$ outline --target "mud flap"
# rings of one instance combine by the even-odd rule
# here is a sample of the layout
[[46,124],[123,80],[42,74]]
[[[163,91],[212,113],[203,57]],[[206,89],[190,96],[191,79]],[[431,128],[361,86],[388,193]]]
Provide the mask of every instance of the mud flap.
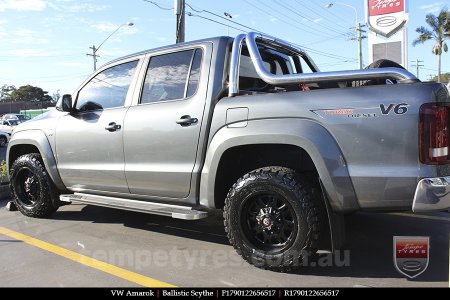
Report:
[[345,242],[345,218],[343,214],[339,214],[334,212],[331,207],[328,200],[324,187],[321,180],[319,180],[325,204],[328,217],[328,222],[329,226],[330,234],[331,249],[333,252],[342,248]]

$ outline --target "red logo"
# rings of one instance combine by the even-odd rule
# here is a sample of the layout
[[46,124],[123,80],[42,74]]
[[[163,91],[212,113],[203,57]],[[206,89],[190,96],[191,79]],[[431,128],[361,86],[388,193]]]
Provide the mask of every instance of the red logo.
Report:
[[395,13],[404,11],[405,9],[405,1],[403,0],[369,0],[369,5],[368,3],[369,11],[369,16],[375,16]]
[[427,268],[429,263],[429,252],[430,246],[429,241],[429,237],[394,237],[394,264],[397,270],[402,274],[410,278],[414,278],[418,276],[424,272]]

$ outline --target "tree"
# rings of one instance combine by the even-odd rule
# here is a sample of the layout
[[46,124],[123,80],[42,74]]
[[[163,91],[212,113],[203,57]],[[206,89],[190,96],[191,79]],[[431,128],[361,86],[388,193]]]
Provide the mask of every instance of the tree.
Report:
[[52,100],[51,96],[48,95],[48,92],[42,90],[41,88],[32,86],[30,85],[25,85],[27,86],[22,86],[12,92],[10,96],[11,101],[16,102],[22,101],[43,102],[51,101]]
[[423,26],[417,28],[415,31],[421,35],[413,42],[413,46],[424,43],[429,40],[433,40],[437,43],[433,46],[432,51],[438,58],[438,81],[441,82],[441,58],[443,51],[446,52],[448,51],[448,47],[444,40],[450,39],[450,24],[449,20],[450,16],[450,13],[447,8],[443,8],[437,16],[431,13],[426,15],[426,22],[431,29],[427,28]]
[[10,96],[13,91],[16,90],[15,86],[11,85],[4,84],[0,89],[0,102],[5,102],[10,101]]
[[[450,82],[450,73],[443,73],[442,75],[441,73],[441,78],[442,82]],[[438,78],[439,77],[435,76],[430,79],[430,81],[438,82]]]

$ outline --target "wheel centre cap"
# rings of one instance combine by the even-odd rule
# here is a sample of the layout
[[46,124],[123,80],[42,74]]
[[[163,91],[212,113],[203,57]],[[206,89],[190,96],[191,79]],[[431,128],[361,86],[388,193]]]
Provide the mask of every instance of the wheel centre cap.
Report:
[[25,184],[25,191],[28,193],[33,192],[35,189],[35,182],[33,178],[30,177],[26,179]]
[[261,223],[263,227],[270,230],[273,224],[273,222],[270,217],[265,217],[263,218]]

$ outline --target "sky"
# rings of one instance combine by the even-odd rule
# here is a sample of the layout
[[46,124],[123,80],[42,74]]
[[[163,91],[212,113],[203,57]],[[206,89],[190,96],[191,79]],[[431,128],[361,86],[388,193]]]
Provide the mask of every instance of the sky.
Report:
[[[173,10],[173,0],[0,0],[0,87],[4,84],[13,85],[17,87],[28,84],[42,88],[51,95],[57,92],[61,94],[73,93],[78,87],[93,71],[93,59],[85,54],[93,52],[88,47],[98,46],[121,25],[132,22],[135,26],[123,26],[102,45],[99,51],[98,66],[125,55],[174,43],[176,22]],[[187,11],[193,14],[186,17],[186,41],[224,35],[235,36],[246,29],[227,21],[224,12],[233,17],[229,20],[306,47],[320,69],[324,71],[351,69],[357,69],[357,42],[349,39],[355,32],[355,10],[341,4],[351,5],[357,9],[357,17],[361,22],[365,22],[364,0],[342,0],[329,9],[324,7],[333,0],[187,0]],[[411,43],[418,35],[414,30],[419,26],[424,25],[426,13],[438,13],[443,6],[450,6],[450,0],[409,0],[410,16],[407,26],[409,37],[409,60],[422,59],[421,79],[426,80],[437,73],[437,57],[430,52],[434,43],[430,41],[423,45],[412,47]],[[450,72],[450,52],[444,54],[442,60],[442,72]],[[364,63],[368,61],[367,40],[363,41]],[[411,62],[409,71],[416,72]]]

